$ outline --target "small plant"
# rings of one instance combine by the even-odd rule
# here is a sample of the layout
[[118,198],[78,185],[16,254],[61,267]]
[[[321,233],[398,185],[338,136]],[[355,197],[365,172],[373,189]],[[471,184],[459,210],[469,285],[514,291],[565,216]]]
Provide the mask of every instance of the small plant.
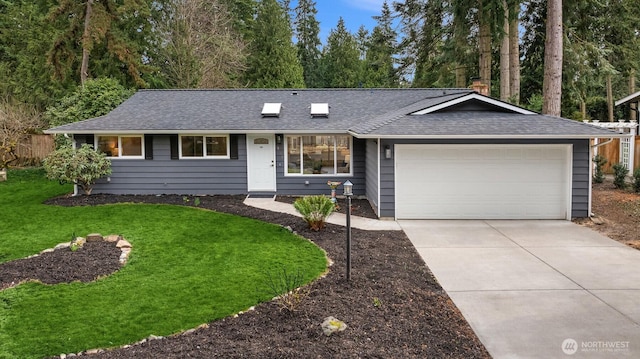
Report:
[[313,196],[307,196],[297,199],[294,203],[294,208],[301,214],[311,230],[318,231],[324,228],[326,219],[335,209],[335,204],[330,199],[322,195],[317,195]]
[[614,179],[613,183],[616,188],[620,189],[624,189],[626,186],[625,178],[628,172],[628,168],[624,165],[620,163],[616,163],[612,167],[614,171]]
[[593,178],[594,183],[603,183],[605,178],[605,175],[603,170],[603,166],[608,162],[606,158],[598,154],[598,155],[594,156],[593,161],[595,165],[595,170]]
[[297,308],[309,295],[311,291],[309,287],[304,286],[305,283],[303,274],[299,269],[294,273],[287,272],[286,268],[283,268],[279,271],[267,273],[267,286],[274,296],[276,302],[281,308],[281,310],[286,310],[289,312],[294,312]]
[[[197,196],[193,201],[193,205],[196,207],[198,207],[199,206],[201,202],[199,198]],[[184,195],[183,200],[184,205],[189,205],[189,204],[191,201],[189,197],[185,196]]]
[[382,302],[378,297],[374,297],[373,300],[373,306],[377,308],[381,307],[382,306]]
[[639,192],[640,194],[640,167],[633,172],[634,183],[633,181],[633,188],[635,192]]

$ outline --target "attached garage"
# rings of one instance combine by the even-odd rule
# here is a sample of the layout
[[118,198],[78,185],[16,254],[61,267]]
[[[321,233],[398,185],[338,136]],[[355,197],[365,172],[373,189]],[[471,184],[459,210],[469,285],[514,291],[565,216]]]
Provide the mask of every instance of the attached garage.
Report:
[[395,180],[396,218],[401,219],[571,219],[572,147],[566,144],[525,145],[511,144],[494,145],[486,144],[463,145],[455,144],[396,144],[395,149]]

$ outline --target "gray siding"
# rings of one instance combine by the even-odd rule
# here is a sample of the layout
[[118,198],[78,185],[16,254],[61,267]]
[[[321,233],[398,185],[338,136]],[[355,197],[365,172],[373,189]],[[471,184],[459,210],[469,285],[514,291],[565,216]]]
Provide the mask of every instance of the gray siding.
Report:
[[365,163],[366,171],[366,196],[377,215],[379,211],[378,196],[378,158],[382,156],[378,152],[378,145],[376,140],[366,140],[366,159]]
[[[352,159],[353,175],[326,175],[304,176],[285,176],[284,149],[284,144],[277,145],[276,152],[277,174],[277,194],[286,195],[306,195],[329,194],[330,190],[326,182],[330,180],[343,182],[348,179],[354,184],[353,189],[354,195],[359,196],[364,196],[366,192],[365,159],[365,141],[353,138]],[[343,193],[339,187],[337,194]]]
[[[138,159],[134,160],[118,159],[112,159],[112,174],[108,183],[106,179],[101,179],[94,188],[94,193],[127,194],[183,194],[188,195],[233,194],[243,194],[247,192],[246,140],[242,135],[238,140],[238,159],[190,159],[170,160],[170,141],[168,135],[155,135],[153,139],[153,160]],[[78,143],[85,140],[80,136],[76,136]]]
[[[380,145],[383,149],[387,144],[393,149],[394,144],[573,144],[572,184],[571,205],[572,211],[571,215],[573,218],[588,217],[589,189],[589,140],[447,140],[383,140]],[[395,175],[394,160],[381,157],[380,166],[380,206],[379,217],[395,217]]]

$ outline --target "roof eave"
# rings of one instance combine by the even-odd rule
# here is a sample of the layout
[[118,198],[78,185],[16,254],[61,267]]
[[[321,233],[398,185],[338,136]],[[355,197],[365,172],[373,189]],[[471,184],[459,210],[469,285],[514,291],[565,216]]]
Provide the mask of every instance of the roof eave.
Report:
[[534,134],[528,135],[519,135],[515,134],[507,135],[412,135],[391,135],[369,134],[360,134],[350,131],[349,134],[357,138],[364,139],[445,139],[481,139],[485,140],[492,139],[582,139],[605,138],[622,138],[629,137],[629,134],[616,133],[597,135],[563,135],[559,134],[549,135],[538,135]]
[[262,133],[267,134],[283,133],[290,134],[326,134],[347,133],[348,131],[343,129],[341,130],[317,130],[281,129],[272,129],[268,130],[260,129],[235,129],[231,130],[227,129],[211,129],[207,130],[197,129],[191,130],[187,129],[181,130],[101,130],[60,130],[50,129],[43,131],[46,134],[69,134],[67,135],[82,134],[109,135],[132,135],[155,134],[210,134],[214,133],[235,134],[242,134],[253,133],[258,134]]

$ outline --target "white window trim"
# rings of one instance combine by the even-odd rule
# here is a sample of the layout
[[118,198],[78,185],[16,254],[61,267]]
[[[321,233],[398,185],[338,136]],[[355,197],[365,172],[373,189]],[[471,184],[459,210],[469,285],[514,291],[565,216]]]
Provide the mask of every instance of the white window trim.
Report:
[[[353,136],[342,134],[316,134],[308,133],[310,134],[292,135],[284,135],[284,161],[285,165],[284,172],[284,177],[311,177],[315,178],[320,177],[353,177]],[[351,161],[349,167],[349,173],[338,173],[337,158],[337,148],[334,144],[334,169],[337,173],[330,174],[304,174],[302,168],[300,173],[289,173],[288,170],[289,157],[288,152],[288,138],[294,137],[299,139],[300,147],[300,163],[303,163],[303,148],[302,137],[305,136],[331,136],[335,138],[337,136],[349,136],[349,148]]]
[[[179,155],[179,159],[192,160],[215,159],[230,159],[230,138],[229,134],[186,134],[182,135],[179,135],[178,147]],[[193,156],[183,156],[182,151],[182,138],[185,137],[193,137],[191,136],[202,137],[203,139],[203,157]],[[222,156],[218,155],[206,155],[206,137],[226,137],[226,155]]]
[[[103,134],[99,135],[94,135],[94,148],[99,150],[99,145],[98,147],[100,137],[117,137],[118,141],[118,156],[108,156],[109,159],[145,159],[145,139],[143,135],[116,135]],[[122,137],[135,137],[141,139],[141,155],[132,156],[130,155],[122,155]]]

